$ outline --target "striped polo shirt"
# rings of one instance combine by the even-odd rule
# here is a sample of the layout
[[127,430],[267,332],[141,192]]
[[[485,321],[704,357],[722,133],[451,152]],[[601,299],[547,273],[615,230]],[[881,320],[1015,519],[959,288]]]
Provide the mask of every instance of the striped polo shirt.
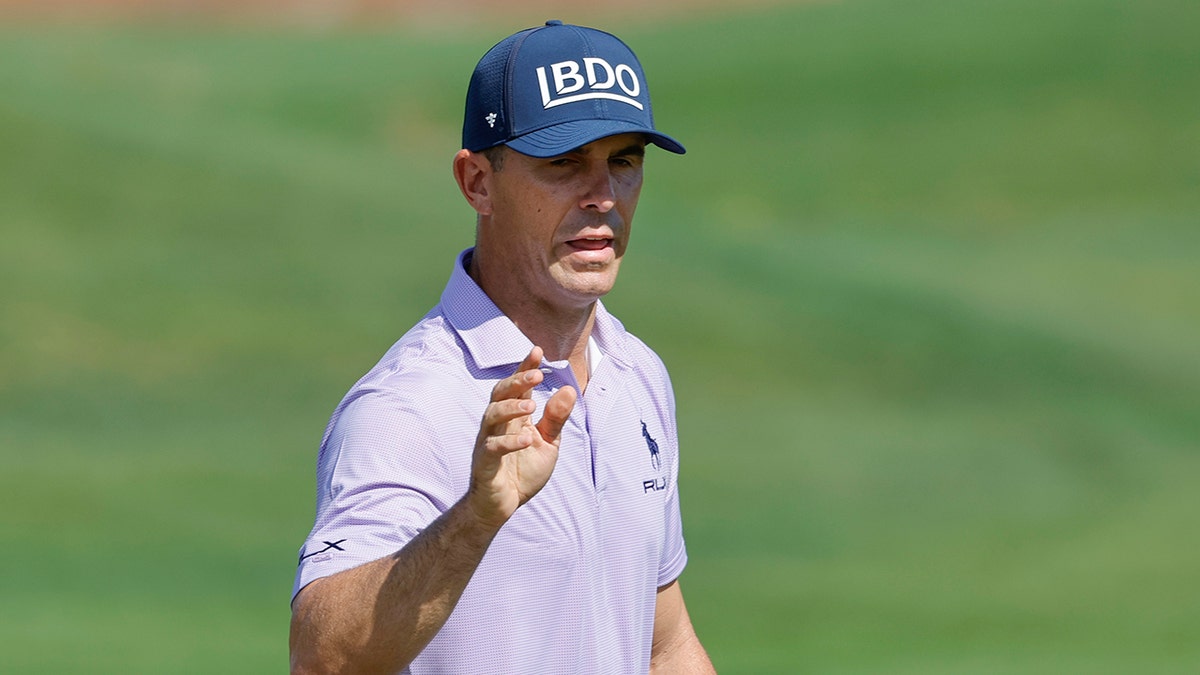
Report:
[[[559,459],[549,482],[505,524],[489,548],[447,623],[405,673],[625,673],[648,672],[656,590],[677,578],[686,564],[677,490],[678,450],[673,393],[663,362],[598,303],[592,338],[602,357],[592,359],[593,374],[562,432]],[[496,381],[512,374],[533,345],[472,280],[464,268],[472,249],[460,253],[440,303],[403,337],[350,390],[335,410],[322,440],[317,466],[317,507],[314,527],[302,547],[292,597],[311,581],[394,553],[466,493],[478,427]],[[533,393],[540,417],[546,399],[561,386],[576,384],[567,361],[542,363],[546,377]]]

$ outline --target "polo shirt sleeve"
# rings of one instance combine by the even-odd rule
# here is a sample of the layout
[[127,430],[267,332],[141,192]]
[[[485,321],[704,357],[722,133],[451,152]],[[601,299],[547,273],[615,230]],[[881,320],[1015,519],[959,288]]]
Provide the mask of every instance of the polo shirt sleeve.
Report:
[[433,431],[433,423],[416,398],[397,387],[354,389],[335,412],[317,460],[317,510],[315,524],[301,550],[292,596],[314,580],[390,555],[400,549],[444,511],[457,499],[440,444],[443,439]]
[[666,403],[661,410],[663,428],[667,434],[667,448],[665,454],[668,471],[668,490],[664,506],[664,543],[660,559],[658,580],[657,584],[659,588],[667,585],[679,577],[687,563],[688,558],[683,534],[678,485],[679,471],[679,441],[675,413],[675,401],[669,376],[662,362],[658,361],[663,389],[662,395]]

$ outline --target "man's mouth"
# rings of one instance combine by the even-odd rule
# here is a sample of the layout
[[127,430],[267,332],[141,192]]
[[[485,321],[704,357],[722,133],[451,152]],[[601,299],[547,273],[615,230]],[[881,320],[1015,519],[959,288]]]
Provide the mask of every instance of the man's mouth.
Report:
[[614,241],[610,238],[593,238],[589,237],[572,240],[568,242],[570,246],[578,250],[589,250],[587,251],[601,250],[610,247]]

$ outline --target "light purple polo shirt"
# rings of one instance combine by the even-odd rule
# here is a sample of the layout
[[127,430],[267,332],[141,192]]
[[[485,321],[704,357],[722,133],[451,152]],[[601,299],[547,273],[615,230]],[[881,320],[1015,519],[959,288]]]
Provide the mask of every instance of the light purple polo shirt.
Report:
[[[672,387],[662,361],[598,303],[593,338],[603,355],[564,428],[557,467],[545,488],[517,511],[494,540],[447,623],[406,673],[625,673],[648,672],[656,590],[677,578],[687,562],[677,494],[678,448]],[[495,381],[512,374],[533,345],[468,276],[462,264],[470,249],[460,254],[440,303],[386,353],[380,362],[350,389],[331,417],[318,457],[316,522],[301,551],[292,597],[310,581],[392,554],[463,496],[468,486],[473,445]],[[553,390],[576,381],[565,362],[544,362],[545,380],[533,393],[539,416]]]

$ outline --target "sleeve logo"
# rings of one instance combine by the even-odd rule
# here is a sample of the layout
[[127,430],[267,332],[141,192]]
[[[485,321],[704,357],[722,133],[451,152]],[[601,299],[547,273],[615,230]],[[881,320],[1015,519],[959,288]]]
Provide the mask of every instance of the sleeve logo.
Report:
[[[341,545],[348,539],[342,539],[335,542],[326,541],[322,542],[326,545],[323,549],[311,553],[303,554],[299,557],[298,565],[306,559],[335,550],[344,552],[345,550]],[[323,558],[316,558],[313,562],[319,562],[329,558],[332,554]]]

